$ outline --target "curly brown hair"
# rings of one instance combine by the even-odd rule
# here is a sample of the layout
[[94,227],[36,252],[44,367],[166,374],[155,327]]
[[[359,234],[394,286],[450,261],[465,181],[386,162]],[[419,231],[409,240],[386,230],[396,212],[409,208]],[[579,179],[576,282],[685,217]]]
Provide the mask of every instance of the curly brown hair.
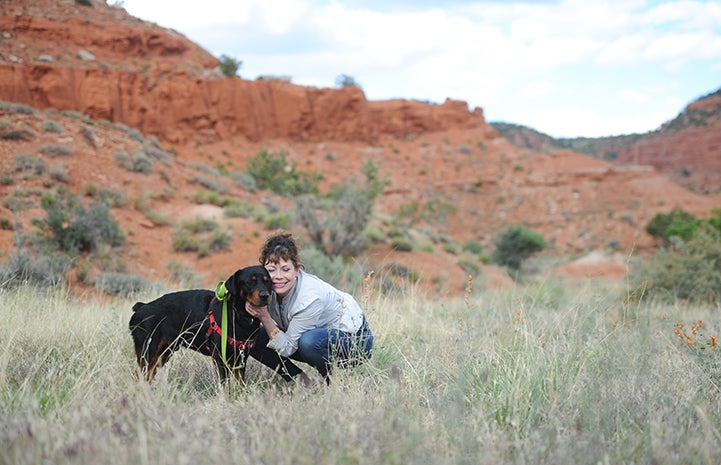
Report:
[[259,260],[260,264],[264,266],[269,263],[277,264],[282,260],[291,261],[296,268],[303,268],[302,262],[299,256],[299,249],[292,234],[288,232],[279,232],[268,237],[261,249]]

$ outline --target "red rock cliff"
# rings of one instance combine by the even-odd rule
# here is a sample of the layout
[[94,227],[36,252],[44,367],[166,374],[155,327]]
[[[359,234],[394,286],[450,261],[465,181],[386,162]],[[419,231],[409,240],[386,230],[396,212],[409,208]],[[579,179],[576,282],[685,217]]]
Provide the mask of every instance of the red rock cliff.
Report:
[[180,34],[134,18],[121,9],[96,1],[91,8],[80,6],[72,0],[42,1],[33,2],[7,1],[0,4],[0,28],[5,38],[0,45],[0,99],[27,104],[42,109],[75,110],[94,118],[123,123],[172,143],[181,144],[189,140],[215,141],[241,136],[251,141],[274,138],[302,141],[325,140],[374,142],[380,133],[403,135],[485,125],[481,109],[470,112],[464,102],[450,101],[437,105],[401,100],[369,103],[360,88],[321,89],[298,86],[287,82],[226,78],[217,70],[218,60]]

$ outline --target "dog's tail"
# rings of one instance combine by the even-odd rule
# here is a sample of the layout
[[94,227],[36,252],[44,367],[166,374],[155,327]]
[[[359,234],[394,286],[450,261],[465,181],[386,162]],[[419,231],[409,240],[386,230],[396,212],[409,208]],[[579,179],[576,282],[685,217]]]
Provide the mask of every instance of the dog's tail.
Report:
[[137,311],[147,303],[141,302],[136,302],[132,307],[133,312],[135,312]]

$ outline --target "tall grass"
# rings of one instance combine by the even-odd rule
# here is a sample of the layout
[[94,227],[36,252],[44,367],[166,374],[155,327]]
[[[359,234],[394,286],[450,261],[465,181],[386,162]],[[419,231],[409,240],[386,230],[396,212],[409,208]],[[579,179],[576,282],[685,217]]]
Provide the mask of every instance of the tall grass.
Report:
[[480,295],[470,291],[449,301],[412,292],[392,298],[365,288],[362,299],[376,337],[373,360],[361,366],[336,372],[332,385],[316,391],[287,385],[251,359],[247,387],[219,386],[209,359],[188,351],[179,351],[151,385],[133,379],[134,359],[127,325],[133,300],[81,301],[63,292],[42,293],[32,288],[0,289],[0,463],[211,464],[366,464],[606,464],[716,464],[721,462],[721,404],[718,348],[704,345],[700,335],[693,349],[673,334],[678,321],[703,321],[707,334],[718,334],[720,309],[642,303],[629,308],[615,292],[590,286],[576,289],[548,281],[513,292]]

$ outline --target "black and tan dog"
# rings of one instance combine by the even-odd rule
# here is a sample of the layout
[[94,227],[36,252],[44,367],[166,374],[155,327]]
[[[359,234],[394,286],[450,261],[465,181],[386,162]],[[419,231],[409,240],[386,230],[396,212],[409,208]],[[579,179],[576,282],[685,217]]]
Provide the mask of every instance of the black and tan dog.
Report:
[[[146,380],[151,381],[160,367],[167,363],[173,353],[182,346],[212,357],[217,367],[221,380],[227,379],[231,371],[240,382],[244,384],[245,366],[249,351],[255,341],[260,323],[245,311],[246,300],[256,306],[267,305],[272,289],[271,277],[263,266],[250,266],[239,270],[218,286],[218,290],[187,290],[166,294],[148,303],[138,302],[133,306],[133,314],[129,323],[139,369]],[[223,309],[225,303],[226,309],[227,329],[223,324]]]

